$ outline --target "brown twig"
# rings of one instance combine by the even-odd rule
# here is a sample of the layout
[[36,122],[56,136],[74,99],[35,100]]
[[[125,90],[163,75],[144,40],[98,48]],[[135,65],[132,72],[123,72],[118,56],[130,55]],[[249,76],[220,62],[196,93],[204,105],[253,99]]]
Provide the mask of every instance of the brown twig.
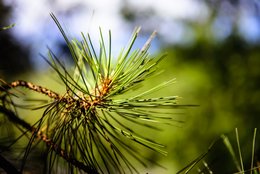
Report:
[[28,82],[21,80],[17,80],[10,83],[11,84],[5,83],[4,84],[0,86],[0,90],[4,90],[4,91],[8,90],[12,88],[19,87],[24,87],[37,92],[40,93],[44,94],[50,97],[50,98],[57,99],[57,100],[61,98],[60,95],[55,92],[48,89],[44,87],[42,87],[38,85],[36,85],[30,82]]

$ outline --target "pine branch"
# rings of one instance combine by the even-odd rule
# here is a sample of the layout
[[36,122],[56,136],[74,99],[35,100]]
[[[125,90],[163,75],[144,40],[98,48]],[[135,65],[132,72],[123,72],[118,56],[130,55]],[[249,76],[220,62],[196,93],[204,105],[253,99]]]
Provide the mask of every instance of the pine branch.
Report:
[[[32,137],[28,144],[24,159],[26,159],[34,139],[37,138],[44,142],[51,151],[50,153],[51,169],[54,165],[55,157],[53,151],[58,155],[68,162],[68,169],[73,170],[73,166],[86,171],[92,173],[97,171],[101,173],[126,173],[127,170],[132,173],[139,173],[133,163],[133,159],[145,167],[147,167],[146,161],[151,162],[151,159],[143,158],[142,153],[137,152],[135,146],[132,146],[131,142],[156,152],[166,155],[165,146],[147,137],[142,133],[138,132],[134,125],[156,130],[160,130],[156,124],[161,123],[169,124],[170,121],[182,122],[182,120],[176,120],[172,118],[172,114],[169,110],[192,106],[193,105],[183,105],[177,104],[178,96],[147,97],[156,91],[168,86],[176,82],[174,78],[153,87],[145,91],[134,94],[130,97],[124,97],[124,94],[141,84],[148,78],[156,74],[159,62],[164,59],[165,55],[155,57],[151,57],[148,52],[152,40],[155,36],[156,32],[152,33],[150,37],[141,49],[132,50],[140,30],[138,26],[134,31],[127,47],[126,46],[115,60],[110,53],[112,48],[111,41],[111,33],[109,30],[108,49],[105,45],[105,41],[102,32],[100,28],[100,37],[99,52],[95,50],[89,34],[86,35],[82,34],[83,41],[73,40],[69,39],[55,16],[50,14],[65,40],[74,61],[74,71],[71,73],[61,62],[50,49],[49,52],[49,59],[43,57],[53,70],[54,69],[66,88],[66,92],[63,94],[57,93],[49,89],[21,80],[15,81],[8,84],[0,79],[0,94],[4,94],[2,100],[3,106],[0,107],[0,111],[7,115],[10,121],[21,126],[28,131],[32,133]],[[5,103],[10,104],[12,109],[21,108],[21,106],[13,102],[11,96],[9,99],[5,98],[5,94],[9,94],[10,90],[17,87],[23,87],[35,92],[47,95],[53,102],[43,106],[45,109],[40,119],[37,127],[32,126],[28,123],[21,119],[12,111],[5,108]]]

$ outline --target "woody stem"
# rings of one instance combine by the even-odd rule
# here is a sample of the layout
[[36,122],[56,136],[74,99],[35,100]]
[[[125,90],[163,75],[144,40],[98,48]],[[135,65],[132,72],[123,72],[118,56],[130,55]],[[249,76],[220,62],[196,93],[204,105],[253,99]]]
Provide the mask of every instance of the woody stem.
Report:
[[57,100],[61,98],[60,95],[55,92],[48,89],[44,87],[42,87],[38,85],[36,85],[30,82],[28,82],[21,80],[17,80],[15,81],[14,81],[9,84],[4,84],[0,86],[0,91],[3,90],[8,90],[12,88],[19,87],[24,87],[37,92],[40,93],[44,94],[50,97],[51,98],[52,98]]
[[88,166],[74,158],[70,157],[66,152],[66,151],[56,144],[41,131],[37,131],[37,128],[36,128],[20,118],[16,115],[13,111],[9,110],[2,106],[0,106],[0,112],[7,116],[10,121],[21,126],[25,129],[33,134],[36,133],[36,138],[38,138],[42,141],[51,149],[58,155],[71,164],[77,167],[87,173],[97,173],[97,172],[92,166]]

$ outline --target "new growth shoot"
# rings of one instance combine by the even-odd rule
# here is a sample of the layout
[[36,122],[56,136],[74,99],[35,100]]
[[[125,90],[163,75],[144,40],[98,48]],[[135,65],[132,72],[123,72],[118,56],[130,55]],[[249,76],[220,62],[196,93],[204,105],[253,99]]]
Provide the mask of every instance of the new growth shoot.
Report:
[[[22,170],[32,146],[37,141],[43,142],[47,146],[48,160],[48,171],[62,172],[64,167],[72,172],[101,173],[139,173],[135,166],[136,162],[141,164],[147,168],[147,162],[154,160],[144,158],[140,152],[135,148],[135,144],[139,144],[139,147],[147,148],[165,155],[167,154],[163,145],[135,130],[135,125],[157,130],[157,123],[169,123],[174,120],[173,114],[168,112],[169,110],[187,106],[177,104],[177,96],[150,97],[154,92],[172,84],[175,80],[171,79],[150,89],[126,98],[123,96],[145,81],[149,77],[155,74],[158,69],[158,63],[166,56],[151,57],[148,52],[150,44],[157,32],[154,32],[142,48],[136,50],[132,50],[133,46],[140,31],[140,27],[135,29],[128,45],[119,55],[116,60],[112,57],[111,32],[108,33],[108,46],[105,43],[102,32],[100,28],[100,37],[99,52],[95,51],[90,35],[86,35],[82,33],[82,41],[69,39],[55,16],[51,14],[61,33],[65,40],[74,61],[74,71],[71,73],[59,60],[51,50],[49,50],[48,58],[44,58],[55,71],[66,88],[66,92],[63,93],[33,84],[33,83],[20,80],[9,83],[1,81],[0,92],[1,100],[0,111],[13,123],[19,126],[24,135],[30,133],[30,140],[23,157],[23,164],[20,170]],[[24,121],[20,115],[16,114],[15,109],[19,107],[12,99],[16,93],[10,90],[17,87],[23,87],[35,92],[43,94],[49,97],[52,101],[44,106],[45,110],[38,121],[34,124],[30,124]]]

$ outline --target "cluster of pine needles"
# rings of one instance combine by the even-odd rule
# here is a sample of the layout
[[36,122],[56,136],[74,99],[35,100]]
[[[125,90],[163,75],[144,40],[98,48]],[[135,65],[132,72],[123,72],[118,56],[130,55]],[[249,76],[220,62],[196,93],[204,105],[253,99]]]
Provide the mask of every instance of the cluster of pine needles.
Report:
[[[140,31],[140,27],[135,29],[127,47],[123,49],[117,58],[113,58],[111,52],[111,32],[108,33],[108,44],[105,43],[101,29],[100,30],[100,43],[98,52],[95,49],[93,43],[89,34],[86,35],[82,33],[82,41],[75,40],[70,40],[65,33],[55,16],[52,13],[51,16],[57,25],[66,42],[75,65],[72,72],[58,59],[50,49],[47,58],[43,57],[56,72],[60,80],[66,88],[66,92],[62,93],[25,81],[19,80],[8,83],[2,80],[0,83],[0,117],[17,126],[22,133],[17,140],[23,136],[27,136],[29,140],[22,156],[22,164],[18,169],[2,155],[4,150],[0,149],[0,156],[3,162],[0,167],[7,172],[18,173],[23,172],[30,153],[35,145],[40,142],[44,144],[46,149],[47,157],[46,171],[49,173],[53,172],[60,173],[68,172],[73,173],[139,173],[135,165],[138,163],[146,167],[148,162],[153,162],[153,160],[143,156],[142,151],[138,151],[135,144],[139,145],[144,148],[166,155],[165,146],[148,137],[144,136],[143,132],[135,130],[135,126],[145,127],[150,129],[159,130],[158,123],[164,123],[168,124],[175,120],[173,114],[170,110],[189,106],[176,104],[178,97],[174,96],[168,96],[156,98],[146,97],[151,95],[156,91],[161,89],[174,83],[176,79],[171,79],[142,92],[140,92],[130,97],[123,97],[128,92],[134,90],[148,78],[158,74],[158,63],[165,57],[164,55],[152,57],[148,52],[151,41],[155,36],[156,32],[153,33],[141,49],[132,50],[137,37]],[[15,102],[17,87],[24,88],[45,95],[49,98],[49,102],[32,109],[44,109],[44,111],[38,120],[34,123],[29,123],[23,119],[25,116],[20,116],[16,110],[21,106]],[[16,143],[12,143],[7,146],[10,147]]]
[[207,150],[207,151],[202,154],[178,172],[177,174],[198,174],[207,173],[211,174],[216,173],[222,173],[243,174],[260,174],[260,163],[258,157],[257,147],[259,143],[257,136],[257,128],[255,128],[251,141],[250,140],[245,143],[241,144],[238,131],[238,128],[235,128],[235,135],[233,132],[229,135],[223,134],[214,141],[212,143]]

